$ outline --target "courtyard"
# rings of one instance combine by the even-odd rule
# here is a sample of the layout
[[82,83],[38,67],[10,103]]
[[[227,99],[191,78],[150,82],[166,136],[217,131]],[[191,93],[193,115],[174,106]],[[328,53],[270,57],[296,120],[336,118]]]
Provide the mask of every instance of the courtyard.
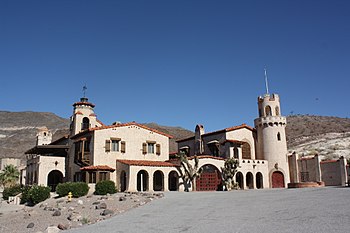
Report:
[[144,206],[136,208],[96,224],[82,227],[68,231],[73,233],[112,232],[229,232],[300,232],[350,232],[350,188],[342,187],[325,187],[323,188],[248,190],[225,192],[166,192],[164,198],[152,202]]

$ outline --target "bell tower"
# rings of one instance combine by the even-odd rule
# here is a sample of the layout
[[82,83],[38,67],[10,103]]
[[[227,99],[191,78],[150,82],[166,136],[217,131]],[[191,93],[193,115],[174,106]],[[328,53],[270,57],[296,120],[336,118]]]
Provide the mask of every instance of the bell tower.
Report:
[[73,114],[71,118],[70,133],[71,137],[72,136],[84,130],[86,130],[90,128],[97,127],[101,126],[101,123],[97,121],[96,116],[95,112],[94,114],[94,109],[95,105],[87,100],[89,99],[85,97],[82,97],[79,102],[74,103],[73,106]]
[[258,105],[259,117],[254,120],[255,127],[257,130],[257,159],[267,160],[268,162],[269,178],[270,188],[279,188],[286,187],[289,182],[289,173],[287,143],[285,130],[287,122],[285,117],[281,115],[280,102],[280,97],[276,94],[270,95],[268,92],[266,70],[265,69],[265,74],[267,94],[263,96],[258,97]]

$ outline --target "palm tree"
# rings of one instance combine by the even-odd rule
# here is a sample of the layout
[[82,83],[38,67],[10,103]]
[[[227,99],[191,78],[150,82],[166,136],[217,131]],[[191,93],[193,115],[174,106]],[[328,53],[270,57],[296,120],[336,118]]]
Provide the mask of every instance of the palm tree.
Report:
[[18,170],[14,165],[10,164],[5,166],[3,171],[0,174],[0,184],[4,187],[10,187],[16,184],[20,176],[20,172]]

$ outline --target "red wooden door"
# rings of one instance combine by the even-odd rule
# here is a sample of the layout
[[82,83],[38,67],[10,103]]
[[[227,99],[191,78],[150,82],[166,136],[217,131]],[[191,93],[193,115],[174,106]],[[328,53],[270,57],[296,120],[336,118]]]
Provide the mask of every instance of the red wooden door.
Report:
[[284,176],[282,172],[278,171],[274,171],[276,172],[273,172],[272,177],[272,188],[284,188],[285,186],[284,180]]
[[220,173],[215,167],[211,167],[206,169],[204,167],[203,171],[200,176],[196,180],[196,190],[199,191],[215,191],[220,189],[222,185],[221,184],[221,178]]

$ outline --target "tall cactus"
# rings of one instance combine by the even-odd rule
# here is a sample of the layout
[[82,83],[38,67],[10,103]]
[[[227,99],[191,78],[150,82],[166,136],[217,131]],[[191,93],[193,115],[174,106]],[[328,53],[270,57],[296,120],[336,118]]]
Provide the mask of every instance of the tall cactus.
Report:
[[184,187],[186,192],[190,191],[189,190],[189,186],[192,185],[192,191],[195,191],[196,189],[196,183],[195,181],[196,177],[200,176],[202,168],[198,169],[199,160],[197,155],[193,156],[194,158],[194,166],[191,165],[186,154],[181,152],[178,155],[180,159],[180,164],[181,166],[179,170],[180,176],[183,180]]
[[221,168],[222,174],[222,179],[225,190],[229,191],[233,189],[237,186],[234,180],[235,173],[237,172],[237,169],[239,165],[238,159],[230,158],[226,160],[224,164],[224,167]]

